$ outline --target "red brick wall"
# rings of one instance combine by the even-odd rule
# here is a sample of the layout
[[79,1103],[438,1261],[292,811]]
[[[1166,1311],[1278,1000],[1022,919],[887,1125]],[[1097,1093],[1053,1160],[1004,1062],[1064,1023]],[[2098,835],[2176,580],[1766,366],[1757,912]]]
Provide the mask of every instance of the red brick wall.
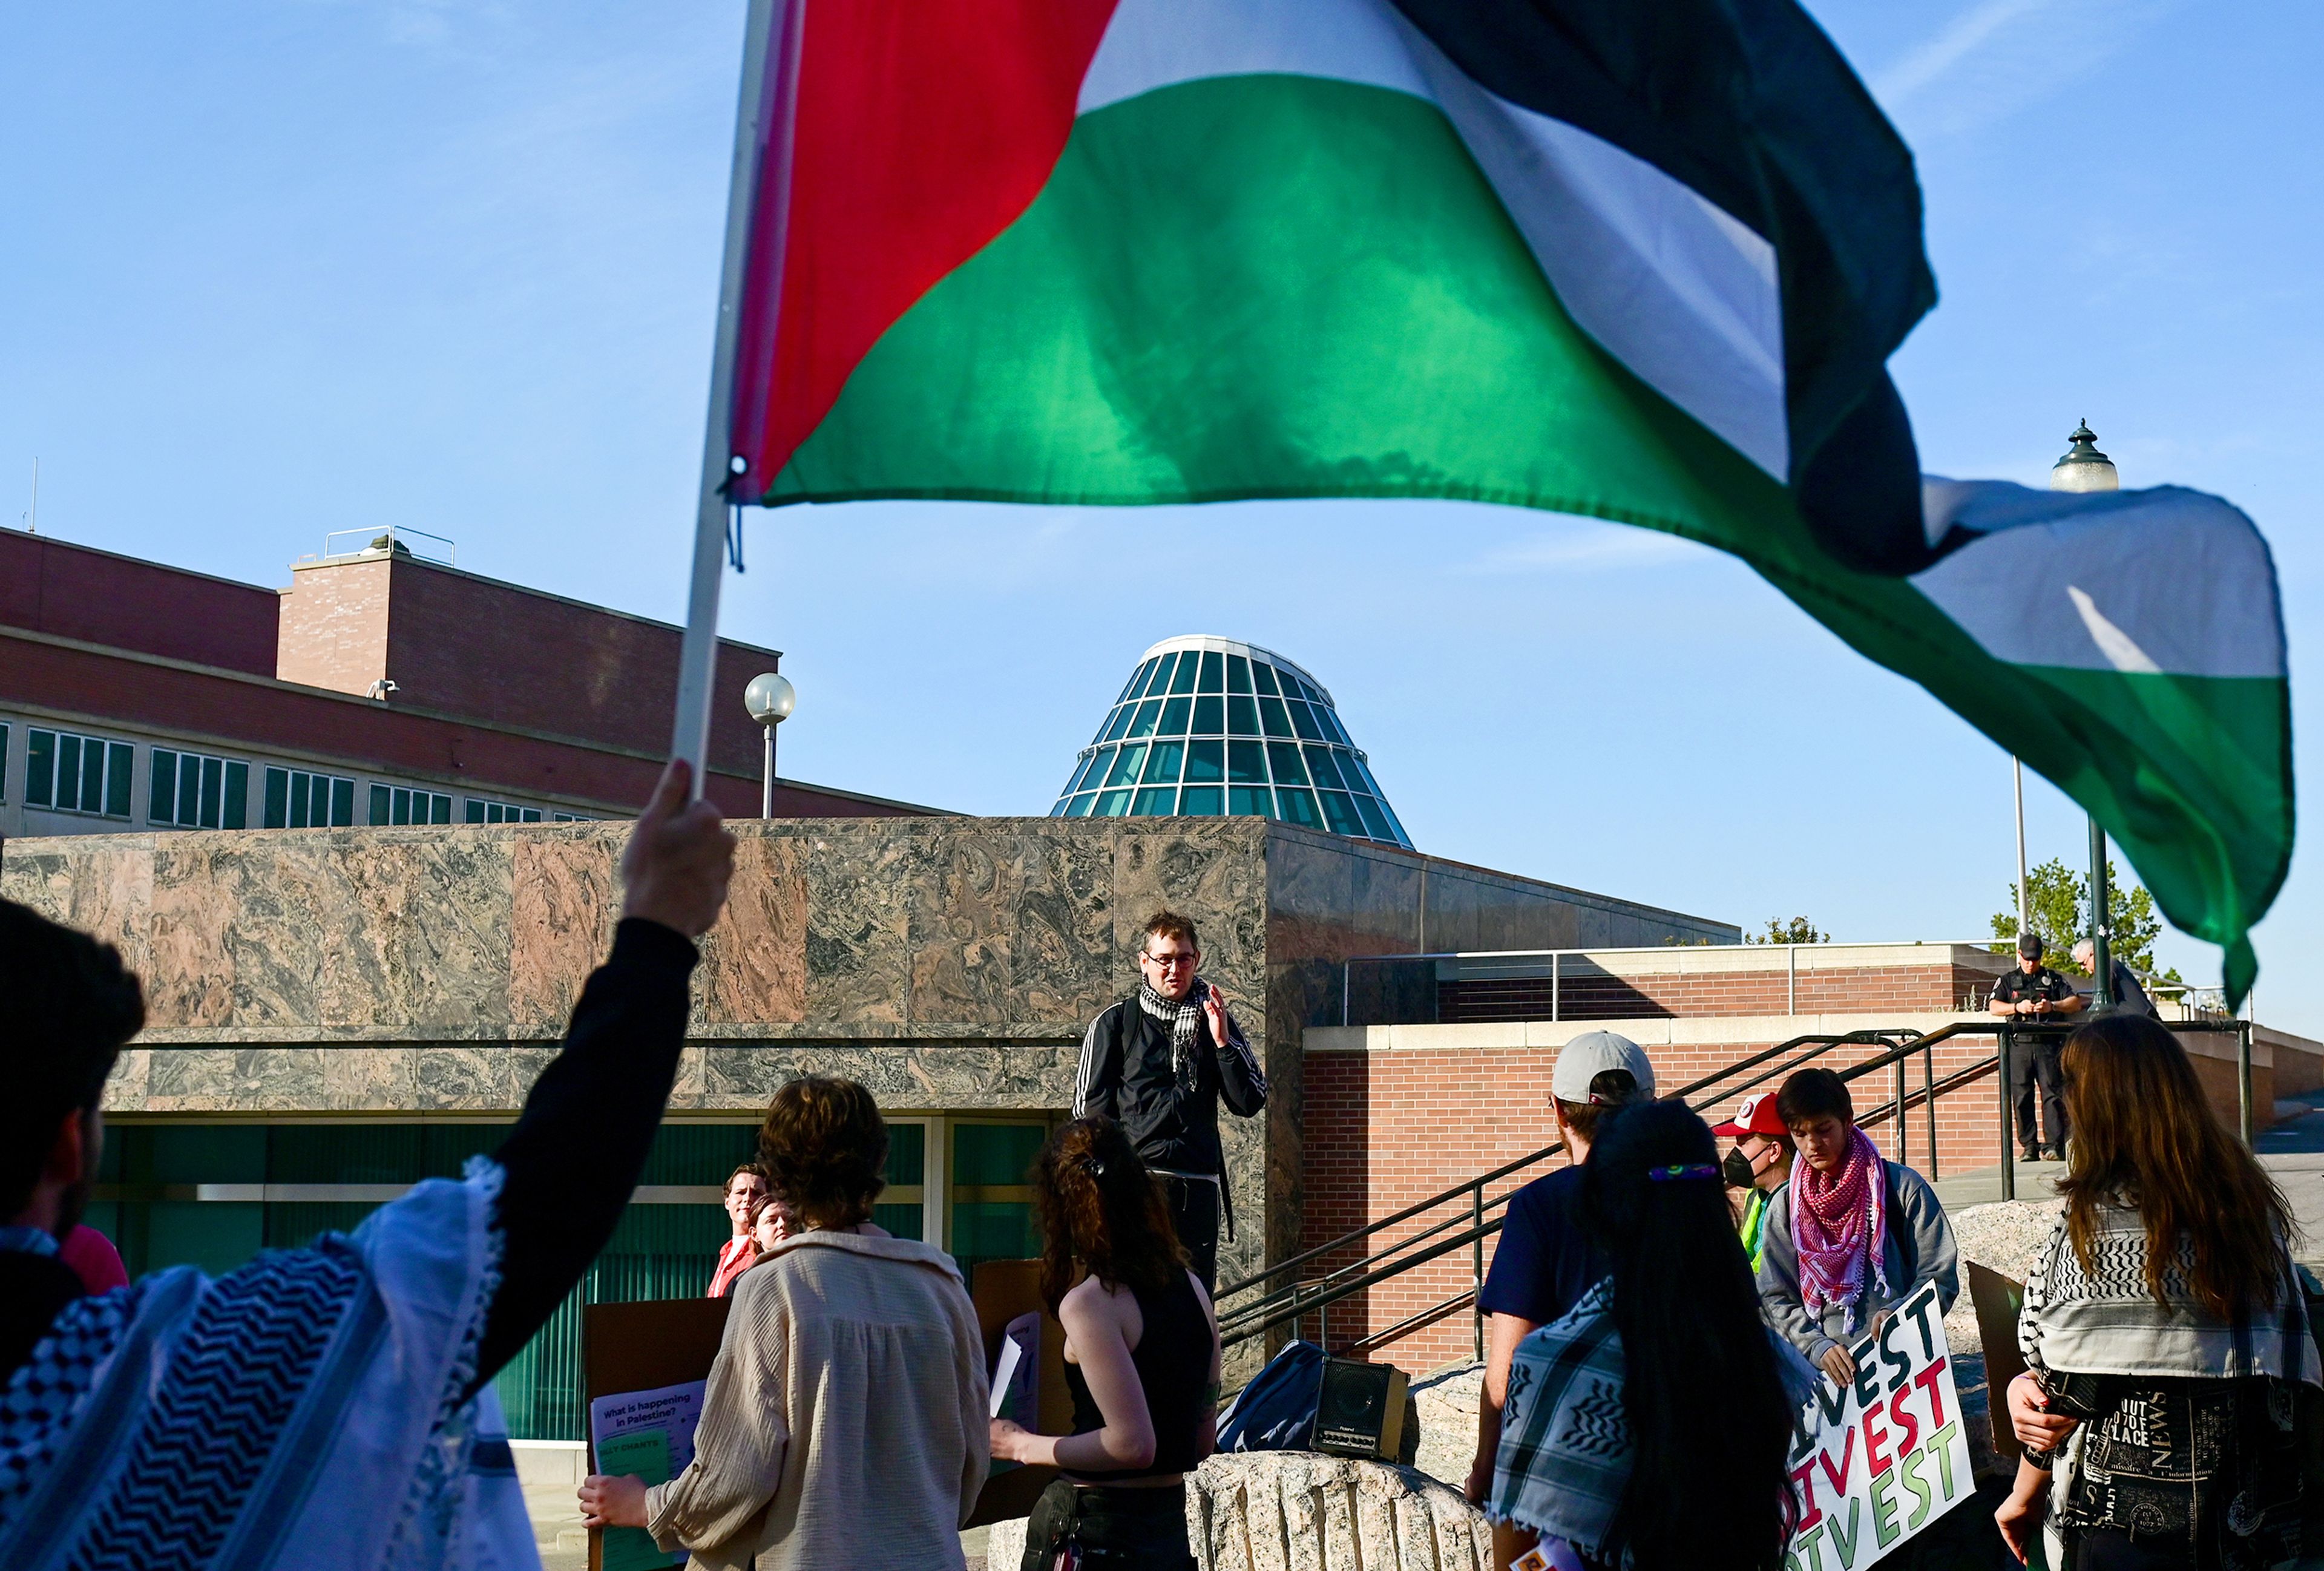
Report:
[[226,581],[0,527],[0,624],[56,636],[271,677],[275,670],[276,594],[269,589]]
[[[302,568],[281,602],[281,677],[361,695],[382,674],[397,683],[394,703],[660,754],[669,745],[681,633],[666,625],[407,558]],[[777,664],[775,652],[722,640],[712,715],[711,766],[755,778],[761,767],[762,738],[742,705],[749,679]]]
[[[1647,973],[1629,975],[1609,973],[1573,957],[1557,981],[1557,1018],[1572,1020],[1665,1018],[1895,1011],[1926,1012],[1982,1007],[1997,973],[1950,964],[1800,970],[1794,983],[1783,969],[1688,975]],[[1448,1022],[1551,1019],[1551,978],[1543,978],[1476,979],[1444,983],[1439,989],[1439,1020]]]
[[[1304,1247],[1314,1247],[1555,1141],[1555,1127],[1547,1109],[1554,1049],[1348,1051],[1305,1053]],[[1466,1289],[1471,1280],[1471,1255],[1465,1249],[1332,1307],[1329,1331],[1334,1346],[1396,1323]],[[1998,1108],[1990,1076],[1939,1099],[1938,1160],[1941,1175],[1998,1160]],[[1398,1341],[1379,1354],[1415,1372],[1470,1354],[1471,1324],[1465,1311]],[[1736,1043],[1651,1049],[1659,1084],[1672,1089],[1770,1044]],[[1954,1039],[1934,1049],[1938,1079],[1992,1052],[1990,1039]],[[1851,1084],[1860,1116],[1894,1086],[1885,1070]],[[1911,1165],[1927,1172],[1926,1114],[1916,1106],[1909,1117]],[[1373,1249],[1443,1218],[1439,1210],[1372,1236]],[[1819,1061],[1840,1068],[1876,1055],[1873,1048],[1837,1049]],[[1561,1157],[1495,1186],[1488,1199],[1554,1168]],[[1885,1153],[1895,1152],[1893,1123],[1870,1128]],[[1310,1318],[1302,1332],[1314,1339],[1319,1326]],[[1922,1077],[1915,1066],[1909,1085],[1917,1089]]]

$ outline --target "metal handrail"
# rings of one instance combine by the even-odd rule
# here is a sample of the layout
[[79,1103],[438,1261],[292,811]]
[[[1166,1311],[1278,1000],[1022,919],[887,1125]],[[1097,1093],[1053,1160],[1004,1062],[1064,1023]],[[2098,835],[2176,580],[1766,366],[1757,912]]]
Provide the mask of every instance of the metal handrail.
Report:
[[[1306,1261],[1337,1252],[1380,1230],[1462,1197],[1471,1198],[1471,1226],[1449,1238],[1439,1236],[1461,1222],[1457,1215],[1312,1280],[1296,1280],[1219,1317],[1222,1343],[1234,1345],[1315,1312],[1328,1341],[1328,1306],[1471,1243],[1480,1256],[1471,1289],[1407,1321],[1424,1323],[1442,1317],[1480,1290],[1482,1241],[1500,1232],[1511,1191],[1488,1202],[1482,1199],[1483,1187],[1564,1149],[1561,1142],[1516,1160],[1220,1289],[1221,1299]],[[1908,1040],[1839,1074],[1847,1082],[1893,1066],[1899,1070],[1914,1053],[1932,1067],[1934,1047],[1958,1035],[1991,1035],[2005,1024],[1996,1019],[1957,1021],[1927,1034],[1902,1027],[1798,1037],[1715,1070],[1671,1094],[1683,1099],[1802,1047],[1807,1050],[1743,1084],[1687,1104],[1696,1109],[1782,1075],[1842,1045]],[[1918,1099],[1931,1107],[1931,1151],[1934,1153],[1933,1098],[1976,1078],[1999,1063],[1997,1053],[1936,1083],[1931,1071],[1917,1099],[1907,1092],[1858,1122],[1876,1123],[1902,1115]],[[1363,1346],[1378,1345],[1392,1338],[1385,1332],[1363,1338]],[[1417,1328],[1417,1324],[1400,1323],[1394,1332]],[[1487,1209],[1505,1213],[1487,1220]]]

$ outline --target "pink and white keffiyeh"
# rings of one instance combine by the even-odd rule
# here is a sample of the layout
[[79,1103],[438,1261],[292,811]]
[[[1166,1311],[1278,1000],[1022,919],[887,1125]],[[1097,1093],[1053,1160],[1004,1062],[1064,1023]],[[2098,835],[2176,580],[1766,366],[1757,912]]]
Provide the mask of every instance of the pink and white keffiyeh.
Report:
[[1848,1151],[1839,1169],[1830,1175],[1817,1171],[1803,1158],[1796,1163],[1790,1185],[1792,1234],[1796,1250],[1803,1305],[1810,1315],[1819,1318],[1831,1308],[1849,1308],[1852,1326],[1868,1280],[1886,1296],[1888,1290],[1882,1262],[1886,1229],[1885,1167],[1877,1149],[1861,1129],[1851,1129]]

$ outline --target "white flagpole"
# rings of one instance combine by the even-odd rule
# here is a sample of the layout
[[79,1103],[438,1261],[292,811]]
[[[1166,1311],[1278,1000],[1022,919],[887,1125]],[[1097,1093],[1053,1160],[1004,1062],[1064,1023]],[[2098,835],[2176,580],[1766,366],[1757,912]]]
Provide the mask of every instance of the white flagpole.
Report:
[[792,10],[804,0],[750,0],[730,184],[730,196],[693,555],[687,620],[682,642],[671,753],[694,764],[694,793],[703,790],[716,659],[717,626],[729,504],[723,489],[729,476],[731,418],[741,299],[753,210],[760,119],[766,107],[765,76],[779,16],[785,47],[796,29]]

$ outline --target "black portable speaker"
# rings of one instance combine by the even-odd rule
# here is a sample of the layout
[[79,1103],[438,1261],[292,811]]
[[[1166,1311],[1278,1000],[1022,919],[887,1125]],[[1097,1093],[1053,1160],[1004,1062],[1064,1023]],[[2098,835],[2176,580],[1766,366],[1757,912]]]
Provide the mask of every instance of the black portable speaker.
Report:
[[1394,1366],[1333,1357],[1323,1362],[1314,1444],[1318,1452],[1354,1457],[1394,1460],[1399,1455],[1406,1402],[1408,1375]]

